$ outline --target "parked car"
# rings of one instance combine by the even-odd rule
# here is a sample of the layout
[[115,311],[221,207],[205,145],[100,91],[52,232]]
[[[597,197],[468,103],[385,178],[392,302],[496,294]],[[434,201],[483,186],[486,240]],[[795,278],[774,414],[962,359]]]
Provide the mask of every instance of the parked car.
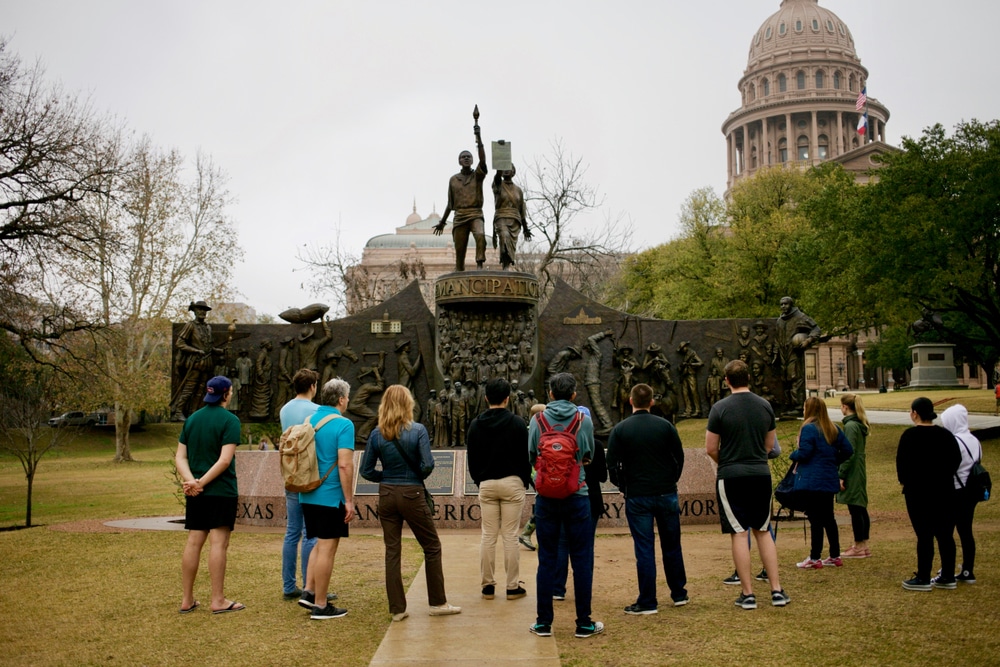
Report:
[[51,427],[80,426],[92,426],[98,423],[99,417],[97,413],[85,413],[81,411],[71,411],[48,420],[47,424]]

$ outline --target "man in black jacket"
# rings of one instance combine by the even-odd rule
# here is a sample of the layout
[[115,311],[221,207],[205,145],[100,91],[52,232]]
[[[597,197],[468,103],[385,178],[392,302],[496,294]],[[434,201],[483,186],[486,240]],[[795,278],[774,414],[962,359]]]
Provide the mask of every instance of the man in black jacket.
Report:
[[621,489],[626,498],[626,516],[633,539],[636,559],[639,594],[635,603],[624,608],[625,613],[635,615],[657,614],[654,521],[659,532],[664,569],[674,606],[687,605],[686,576],[681,547],[677,484],[683,469],[684,453],[677,431],[669,421],[649,413],[653,392],[648,384],[637,384],[632,388],[629,400],[633,410],[632,415],[615,426],[610,435],[607,462],[611,481]]
[[519,559],[518,534],[526,492],[530,479],[530,466],[528,456],[528,431],[523,420],[507,409],[511,391],[510,384],[504,378],[492,378],[485,383],[485,393],[490,408],[477,417],[469,427],[467,443],[469,473],[479,488],[482,534],[480,550],[483,599],[493,599],[495,594],[495,567],[497,536],[502,535],[504,547],[504,562],[507,581],[506,594],[508,600],[526,597],[526,591],[519,584]]

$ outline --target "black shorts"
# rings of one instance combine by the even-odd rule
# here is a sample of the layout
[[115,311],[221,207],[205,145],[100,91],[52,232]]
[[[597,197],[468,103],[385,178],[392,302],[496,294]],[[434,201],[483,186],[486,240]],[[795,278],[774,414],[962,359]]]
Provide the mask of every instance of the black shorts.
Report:
[[722,532],[728,534],[740,533],[752,529],[761,531],[768,530],[771,516],[771,506],[772,488],[770,475],[756,475],[752,476],[717,480],[717,496]]
[[233,531],[238,507],[238,498],[226,496],[211,496],[203,493],[196,496],[186,496],[185,530],[209,531],[215,528],[225,527]]
[[307,539],[317,538],[322,539],[338,539],[342,537],[348,537],[349,531],[349,524],[345,522],[346,508],[342,505],[335,507],[305,503],[300,503],[305,524]]

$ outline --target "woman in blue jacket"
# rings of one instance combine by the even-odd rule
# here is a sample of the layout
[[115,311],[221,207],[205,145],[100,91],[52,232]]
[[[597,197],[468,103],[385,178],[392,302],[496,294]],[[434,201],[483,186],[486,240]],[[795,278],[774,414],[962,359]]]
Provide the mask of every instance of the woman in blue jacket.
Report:
[[[804,421],[799,433],[798,447],[789,457],[798,464],[795,489],[801,492],[806,501],[806,515],[810,525],[811,539],[811,550],[808,558],[796,564],[801,569],[820,569],[825,566],[842,567],[838,527],[834,515],[834,497],[840,489],[838,466],[852,454],[852,447],[842,431],[837,428],[830,419],[825,403],[818,398],[812,397],[806,400],[804,407]],[[829,541],[830,557],[821,560],[824,530]]]

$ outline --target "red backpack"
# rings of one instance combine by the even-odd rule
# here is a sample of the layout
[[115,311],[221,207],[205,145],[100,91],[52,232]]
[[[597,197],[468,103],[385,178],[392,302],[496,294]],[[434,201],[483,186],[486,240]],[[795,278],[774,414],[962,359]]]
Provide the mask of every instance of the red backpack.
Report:
[[540,430],[540,436],[535,464],[536,475],[534,483],[537,492],[540,496],[556,499],[564,499],[580,490],[580,474],[581,466],[578,459],[577,433],[582,423],[583,415],[578,410],[571,421],[566,425],[557,424],[552,427],[541,412],[536,417]]

